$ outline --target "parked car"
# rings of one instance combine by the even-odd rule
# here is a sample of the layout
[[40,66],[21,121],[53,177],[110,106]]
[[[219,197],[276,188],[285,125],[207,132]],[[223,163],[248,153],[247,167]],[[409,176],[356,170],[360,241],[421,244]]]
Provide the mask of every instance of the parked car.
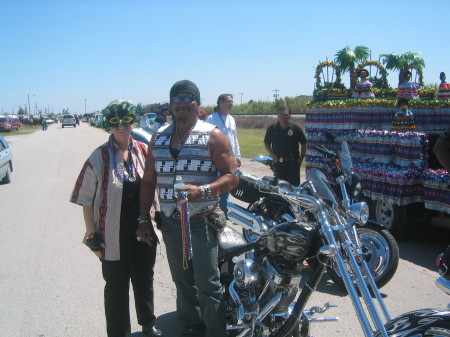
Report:
[[76,125],[76,121],[74,116],[70,114],[67,114],[62,116],[62,122],[61,120],[62,126],[63,129],[64,127],[65,126],[73,126],[75,129]]
[[152,130],[146,129],[144,129],[139,127],[137,128],[133,128],[131,134],[131,135],[135,140],[140,141],[148,145],[152,136],[153,132]]
[[13,171],[12,160],[12,153],[8,144],[4,138],[0,135],[0,179],[3,184],[7,184],[11,182],[11,172]]
[[10,122],[6,116],[0,116],[0,130],[2,131],[6,131],[10,132],[12,127],[12,126]]
[[17,116],[13,115],[8,115],[7,118],[8,120],[11,124],[11,130],[14,131],[14,130],[18,131],[20,129],[21,125],[20,119]]

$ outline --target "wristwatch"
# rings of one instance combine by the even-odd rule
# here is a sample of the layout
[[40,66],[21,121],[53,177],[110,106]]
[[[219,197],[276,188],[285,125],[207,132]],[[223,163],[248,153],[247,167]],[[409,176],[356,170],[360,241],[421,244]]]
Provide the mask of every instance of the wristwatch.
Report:
[[151,222],[150,217],[148,214],[143,214],[139,215],[137,219],[139,224],[146,222]]

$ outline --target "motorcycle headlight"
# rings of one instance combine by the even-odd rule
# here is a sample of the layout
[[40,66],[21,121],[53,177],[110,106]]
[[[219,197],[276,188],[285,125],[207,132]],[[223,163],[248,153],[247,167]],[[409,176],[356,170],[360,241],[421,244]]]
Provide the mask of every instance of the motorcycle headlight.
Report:
[[366,224],[369,218],[369,208],[366,202],[359,202],[361,203],[356,203],[351,205],[349,211],[350,216],[362,225]]

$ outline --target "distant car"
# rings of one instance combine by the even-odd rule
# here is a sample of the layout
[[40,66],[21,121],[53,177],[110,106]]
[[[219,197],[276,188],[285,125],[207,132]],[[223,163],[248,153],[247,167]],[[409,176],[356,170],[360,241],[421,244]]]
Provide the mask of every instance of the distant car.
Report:
[[64,128],[64,126],[73,126],[75,129],[76,125],[76,121],[74,116],[70,114],[65,114],[67,115],[63,115],[62,118],[61,122],[62,124],[62,128]]
[[0,130],[2,131],[6,131],[10,132],[12,130],[12,126],[9,120],[6,116],[0,116]]
[[0,135],[0,179],[3,184],[7,184],[11,182],[11,172],[13,171],[12,160],[12,153],[8,144],[4,138]]
[[139,127],[137,128],[133,128],[131,132],[131,135],[135,140],[140,141],[148,145],[152,136],[153,132],[152,130],[144,129]]
[[14,131],[14,130],[19,131],[21,124],[20,120],[17,116],[13,115],[8,115],[7,118],[11,124],[11,130]]

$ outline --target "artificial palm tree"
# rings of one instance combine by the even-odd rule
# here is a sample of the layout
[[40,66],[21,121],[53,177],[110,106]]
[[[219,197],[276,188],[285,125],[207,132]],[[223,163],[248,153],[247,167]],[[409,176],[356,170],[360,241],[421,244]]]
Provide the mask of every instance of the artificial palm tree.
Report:
[[[386,69],[393,70],[399,70],[399,85],[403,80],[403,74],[408,70],[413,68],[421,72],[425,66],[425,62],[418,52],[413,52],[409,51],[405,53],[400,55],[396,54],[384,54],[380,55],[383,63],[386,67]],[[422,83],[422,78],[421,79]]]
[[350,75],[350,87],[354,89],[355,83],[354,76],[355,64],[358,63],[364,62],[368,60],[370,55],[370,51],[368,47],[364,46],[356,46],[354,50],[353,50],[348,46],[338,51],[335,55],[335,61],[338,66],[342,72],[348,71]]

